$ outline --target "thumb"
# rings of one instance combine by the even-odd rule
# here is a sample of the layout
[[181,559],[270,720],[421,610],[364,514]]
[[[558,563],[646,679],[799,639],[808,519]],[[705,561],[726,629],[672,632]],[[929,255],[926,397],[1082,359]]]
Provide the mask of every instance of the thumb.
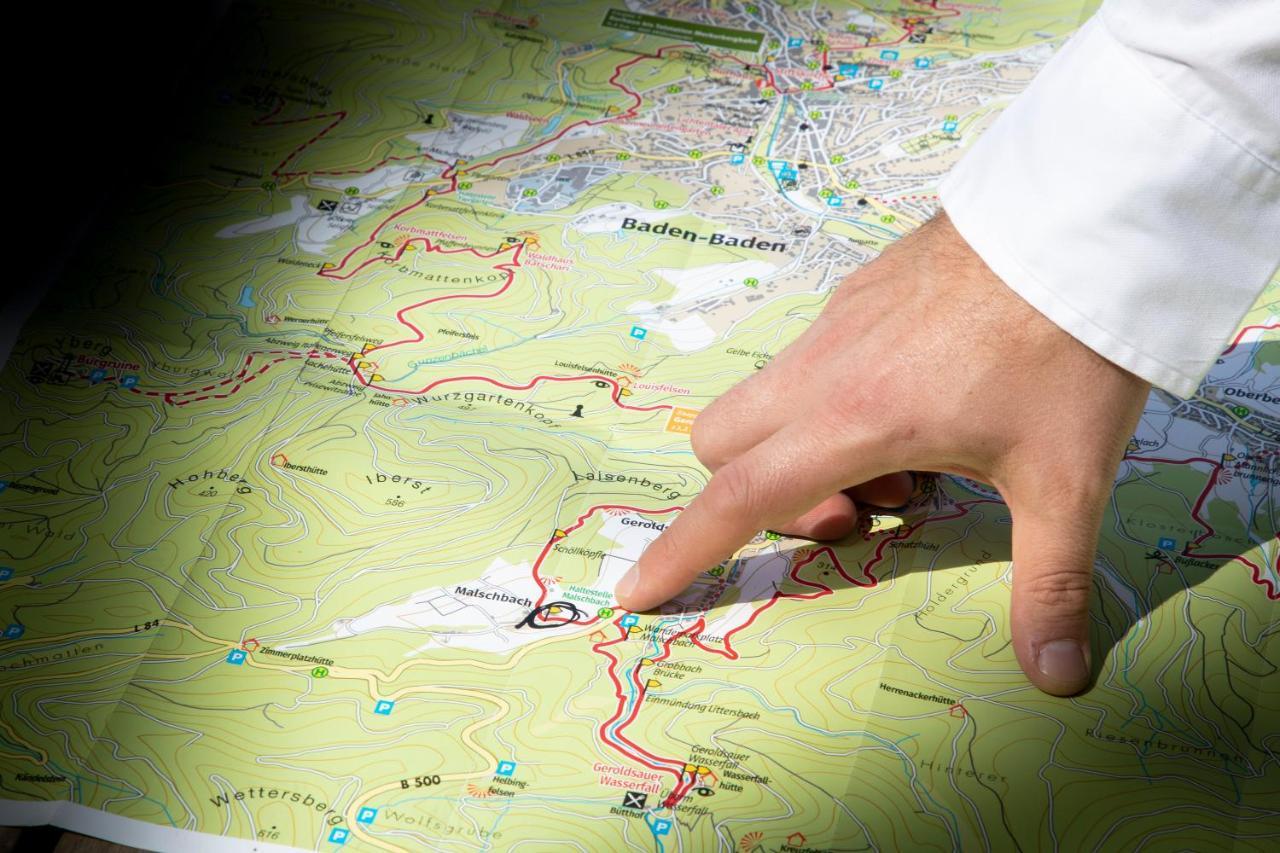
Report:
[[1011,615],[1011,633],[1016,656],[1025,674],[1042,692],[1065,697],[1079,692],[1089,685],[1092,660],[1089,635],[1089,609],[1093,569],[1099,529],[1107,492],[1103,488],[1088,494],[1063,495],[1062,486],[1046,488],[1042,483],[1038,489],[1008,496],[1012,517],[1013,580]]

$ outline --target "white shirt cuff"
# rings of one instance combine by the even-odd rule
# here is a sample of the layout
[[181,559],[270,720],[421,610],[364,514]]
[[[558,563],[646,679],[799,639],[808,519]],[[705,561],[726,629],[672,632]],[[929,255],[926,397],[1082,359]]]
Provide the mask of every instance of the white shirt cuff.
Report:
[[1152,59],[1127,47],[1110,33],[1101,15],[1095,15],[1077,32],[941,183],[940,200],[959,233],[1007,285],[1059,326],[1111,361],[1180,398],[1191,395],[1280,262],[1280,172],[1273,162],[1239,144],[1185,105],[1144,64]]

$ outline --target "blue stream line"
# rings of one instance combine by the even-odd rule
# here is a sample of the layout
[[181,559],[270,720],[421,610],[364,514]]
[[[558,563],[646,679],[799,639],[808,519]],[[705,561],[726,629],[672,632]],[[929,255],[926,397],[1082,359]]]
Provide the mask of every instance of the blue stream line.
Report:
[[[899,235],[891,230],[875,224],[863,222],[857,219],[841,216],[831,213],[824,214],[819,218],[832,218],[855,226],[871,232],[878,232],[895,240]],[[764,155],[766,160],[771,158],[774,144],[782,123],[782,114],[774,126]],[[802,207],[789,197],[779,181],[778,188],[781,195],[788,203],[810,216],[815,216],[813,212]],[[799,106],[794,103],[785,93],[782,97],[781,113],[785,114],[789,102],[800,117],[804,118]]]
[[[100,787],[145,800],[158,806],[163,812],[171,827],[178,828],[176,824],[164,803],[135,790],[122,788],[100,780],[78,774],[64,769],[55,762],[49,761],[44,764],[61,775],[75,780],[75,787],[70,801],[80,804],[84,804],[83,789],[83,783],[88,783]],[[0,738],[0,742],[4,742],[16,751],[22,753],[32,752],[38,760],[38,753],[23,745],[12,742],[5,738]]]
[[[1130,714],[1118,727],[1122,730],[1136,722],[1144,710],[1148,711],[1155,717],[1157,724],[1152,733],[1153,740],[1159,733],[1178,737],[1204,748],[1212,748],[1213,744],[1198,734],[1174,725],[1160,710],[1149,703],[1140,687],[1131,681],[1129,674],[1134,658],[1132,646],[1136,641],[1139,634],[1136,622],[1124,639],[1121,647],[1123,651],[1123,663],[1121,669],[1121,676],[1125,684],[1140,700],[1140,707]],[[1145,760],[1149,750],[1144,746],[1140,746],[1138,757],[1141,768],[1149,783],[1153,782]],[[1130,586],[1135,612],[1140,612],[1139,594],[1137,590]],[[1157,576],[1153,573],[1150,583],[1154,583]]]
[[[634,679],[630,676],[642,667],[638,663],[627,672],[626,682],[628,686],[628,698],[625,708],[625,712],[609,733],[616,735],[616,730],[624,718],[628,716],[638,699]],[[656,657],[662,652],[659,638],[667,625],[676,624],[678,620],[667,619],[660,621],[656,624],[650,638],[651,652],[644,657]],[[663,853],[664,846],[654,826],[654,820],[659,819],[651,812],[646,812],[644,818],[646,825],[650,830],[659,853]],[[671,818],[660,818],[668,821],[674,825],[674,810]]]

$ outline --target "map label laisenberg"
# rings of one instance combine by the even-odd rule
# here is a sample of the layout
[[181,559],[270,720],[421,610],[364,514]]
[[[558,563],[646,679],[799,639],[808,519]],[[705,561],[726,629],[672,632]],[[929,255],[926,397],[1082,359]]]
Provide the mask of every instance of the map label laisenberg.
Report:
[[603,26],[641,33],[695,41],[702,44],[735,50],[758,51],[763,41],[763,33],[689,22],[651,15],[636,13],[624,9],[610,8],[603,21]]

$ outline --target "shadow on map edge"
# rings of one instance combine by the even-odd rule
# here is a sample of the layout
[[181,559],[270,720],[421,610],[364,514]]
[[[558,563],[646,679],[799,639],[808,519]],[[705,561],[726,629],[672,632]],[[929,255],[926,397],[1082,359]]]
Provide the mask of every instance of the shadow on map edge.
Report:
[[[1212,579],[1230,589],[1238,599],[1256,595],[1264,602],[1280,599],[1280,590],[1271,579],[1280,574],[1280,567],[1258,565],[1261,544],[1280,535],[1280,516],[1273,517],[1261,540],[1224,547],[1220,539],[1205,547],[1193,546],[1194,538],[1176,548],[1161,548],[1160,537],[1145,530],[1126,530],[1126,520],[1112,498],[1104,515],[1095,557],[1090,601],[1091,677],[1087,688],[1075,696],[1085,698],[1109,677],[1117,682],[1129,664],[1112,655],[1158,609]],[[1008,508],[993,487],[950,474],[922,472],[916,495],[899,513],[882,510],[864,514],[862,530],[837,540],[803,540],[783,536],[778,553],[790,555],[789,565],[829,548],[854,577],[866,572],[877,584],[925,571],[981,567],[982,573],[973,582],[990,581],[997,567],[1012,564],[1012,520]],[[1006,527],[1007,533],[980,563],[968,560],[957,547],[959,537],[928,564],[916,560],[875,558],[879,543],[910,543],[926,523],[955,520],[968,513],[966,506],[983,505],[983,512],[997,511],[1001,518],[983,518],[982,525]],[[1254,363],[1280,362],[1280,339],[1254,342]],[[1280,419],[1255,411],[1259,430],[1273,443],[1280,441]],[[1209,495],[1227,461],[1204,471],[1203,513],[1209,513]],[[901,526],[878,534],[866,532],[871,515],[898,519]],[[823,579],[834,594],[859,586],[836,574]],[[1009,646],[1007,628],[989,623],[979,637],[956,639],[971,643],[993,632],[1006,638],[1001,650]],[[770,587],[785,597],[809,591],[789,575],[787,587]],[[759,602],[775,597],[771,592],[712,607],[707,616],[745,601]],[[1213,531],[1193,513],[1187,526],[1208,538]],[[934,631],[920,622],[920,611],[928,608],[930,598],[920,601],[914,619],[925,631]],[[1222,666],[1243,667],[1224,647]],[[1124,548],[1123,566],[1114,564],[1107,553]],[[1280,465],[1280,454],[1260,449],[1259,457],[1276,456]],[[1117,477],[1116,486],[1138,482]],[[656,614],[674,615],[671,609],[659,608]],[[1236,466],[1249,464],[1247,457],[1239,457]],[[1101,543],[1110,538],[1110,550]],[[1229,605],[1232,614],[1241,608]]]

